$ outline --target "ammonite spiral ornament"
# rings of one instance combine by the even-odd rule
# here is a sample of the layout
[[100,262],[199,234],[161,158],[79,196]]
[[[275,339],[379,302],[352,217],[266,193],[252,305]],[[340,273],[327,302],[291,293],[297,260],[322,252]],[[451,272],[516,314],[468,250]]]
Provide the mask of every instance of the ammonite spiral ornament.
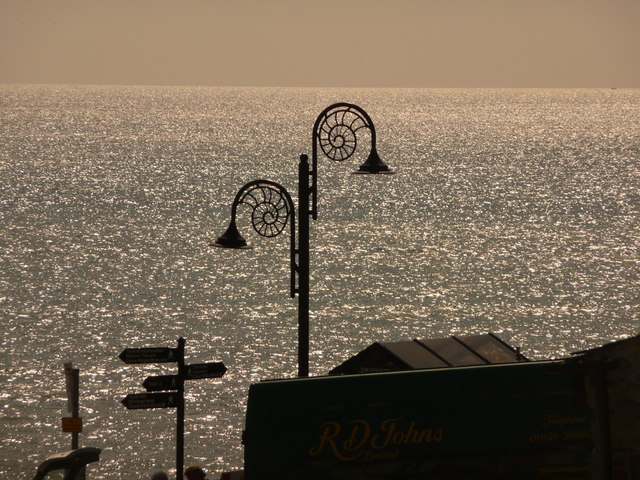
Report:
[[327,157],[333,160],[342,161],[347,159],[352,156],[356,149],[357,145],[357,141],[356,132],[362,128],[368,128],[369,125],[359,112],[349,107],[345,107],[341,106],[336,109],[328,111],[318,128],[318,137],[321,148]]
[[265,237],[272,237],[276,236],[282,232],[286,226],[290,215],[290,208],[286,199],[280,191],[272,185],[264,183],[258,183],[247,190],[243,196],[240,203],[247,204],[253,209],[251,217],[253,227],[257,233]]

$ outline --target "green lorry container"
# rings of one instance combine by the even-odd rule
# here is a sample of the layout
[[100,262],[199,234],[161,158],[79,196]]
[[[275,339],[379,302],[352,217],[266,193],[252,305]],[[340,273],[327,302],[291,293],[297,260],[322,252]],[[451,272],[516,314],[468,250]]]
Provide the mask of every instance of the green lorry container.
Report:
[[496,479],[586,480],[591,478],[591,416],[585,404],[584,383],[581,374],[571,371],[561,360],[511,364],[269,381],[250,386],[244,435],[246,480],[411,479],[481,480]]

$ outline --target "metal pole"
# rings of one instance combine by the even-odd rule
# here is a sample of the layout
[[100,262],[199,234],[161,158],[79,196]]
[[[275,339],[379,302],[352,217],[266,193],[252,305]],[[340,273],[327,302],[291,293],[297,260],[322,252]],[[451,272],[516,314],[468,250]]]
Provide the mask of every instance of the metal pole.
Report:
[[178,395],[177,404],[177,418],[176,441],[176,480],[183,480],[184,460],[184,421],[185,413],[184,390],[185,369],[184,354],[186,340],[181,336],[178,340],[177,356],[178,364],[178,380],[177,391]]
[[[79,418],[79,369],[72,369],[73,383],[73,405],[72,418]],[[72,432],[72,450],[79,448],[79,432]]]
[[[79,369],[73,367],[71,362],[64,363],[64,367],[68,404],[68,410],[71,414],[71,418],[79,418]],[[79,448],[79,433],[75,432],[72,432],[71,447],[74,450]]]
[[307,155],[301,155],[299,166],[299,203],[298,236],[299,286],[298,311],[299,335],[299,364],[298,377],[309,377],[309,212],[309,196],[310,192],[309,183],[310,170]]

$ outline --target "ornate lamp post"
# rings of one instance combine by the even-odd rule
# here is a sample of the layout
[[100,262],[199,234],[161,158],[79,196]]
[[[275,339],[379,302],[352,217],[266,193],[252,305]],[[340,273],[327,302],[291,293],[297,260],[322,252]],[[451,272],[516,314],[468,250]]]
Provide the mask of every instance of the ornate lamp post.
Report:
[[357,146],[356,132],[363,128],[370,128],[372,145],[370,154],[357,173],[393,173],[380,159],[376,150],[376,136],[372,121],[366,113],[358,106],[346,103],[337,103],[326,108],[316,120],[313,132],[313,151],[312,168],[310,168],[307,155],[301,155],[298,172],[299,190],[298,194],[299,214],[296,237],[295,206],[288,191],[280,184],[267,180],[255,180],[244,185],[238,192],[232,204],[231,220],[226,232],[210,245],[215,247],[242,249],[250,248],[238,230],[236,223],[237,207],[243,204],[252,208],[251,219],[254,230],[263,237],[274,237],[283,232],[290,218],[291,244],[290,262],[291,268],[291,298],[298,294],[298,377],[305,377],[309,376],[309,217],[317,218],[317,167],[318,145],[331,160],[344,161],[352,156]]
[[[291,272],[290,291],[292,299],[298,293],[298,377],[307,377],[309,373],[309,221],[308,194],[305,190],[305,182],[299,181],[299,204],[300,217],[298,221],[298,237],[296,243],[295,207],[288,191],[280,184],[267,180],[255,180],[244,185],[237,194],[232,205],[231,221],[225,233],[210,245],[225,248],[249,248],[246,241],[239,232],[236,225],[237,206],[244,204],[252,208],[251,219],[254,230],[263,237],[275,237],[283,231],[290,219],[290,266]],[[309,172],[308,156],[301,154],[299,166],[299,179],[308,178]]]

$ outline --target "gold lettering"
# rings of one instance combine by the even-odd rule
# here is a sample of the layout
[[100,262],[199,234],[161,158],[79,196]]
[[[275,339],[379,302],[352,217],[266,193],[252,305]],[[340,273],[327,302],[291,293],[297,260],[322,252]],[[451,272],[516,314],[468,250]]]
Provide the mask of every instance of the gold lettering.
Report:
[[413,421],[409,424],[409,428],[406,433],[404,440],[404,444],[417,444],[421,443],[424,436],[426,430],[416,431],[415,428],[415,422]]
[[559,433],[555,432],[544,432],[540,433],[534,433],[530,434],[529,439],[530,443],[538,443],[558,441],[560,437]]
[[586,419],[585,417],[574,417],[566,416],[566,417],[555,415],[546,415],[543,425],[543,428],[559,427],[563,427],[569,425],[574,425],[581,424],[585,423]]
[[589,439],[591,438],[591,434],[589,430],[582,430],[578,431],[565,431],[563,435],[564,439],[567,440],[576,440]]
[[354,460],[358,455],[351,457],[343,456],[340,451],[335,442],[335,438],[339,435],[341,428],[337,422],[330,421],[323,424],[322,427],[322,432],[320,436],[320,441],[316,448],[308,450],[311,456],[315,456],[321,453],[326,444],[337,458],[341,460]]
[[368,451],[363,457],[363,461],[368,462],[368,461],[383,460],[391,460],[399,458],[400,454],[399,450],[396,449],[395,451],[377,452],[372,451]]
[[[323,430],[320,436],[320,442],[316,448],[308,450],[310,455],[315,456],[319,454],[323,449],[325,442],[328,443],[333,451],[337,451],[336,450],[334,439],[339,434],[340,430],[340,425],[336,422],[327,422],[322,425]],[[330,433],[332,426],[334,432]]]
[[401,418],[390,418],[382,421],[381,426],[381,432],[389,431],[382,442],[380,441],[381,435],[377,435],[372,438],[371,445],[374,449],[382,449],[386,447],[390,442],[394,433],[395,428],[398,420],[401,420]]
[[[326,452],[334,455],[337,459],[345,461],[360,459],[377,458],[381,455],[386,455],[395,447],[398,453],[398,446],[411,444],[416,445],[441,442],[444,436],[443,427],[424,429],[417,428],[414,420],[406,428],[402,426],[402,417],[386,418],[378,424],[377,428],[364,419],[357,419],[348,423],[348,427],[344,428],[339,422],[329,421],[322,424],[318,442],[315,447],[308,450],[310,456],[317,456]],[[545,434],[531,434],[530,442],[550,441],[541,437]]]
[[369,424],[364,420],[361,419],[350,422],[351,429],[351,433],[349,437],[343,444],[344,449],[348,451],[353,451],[359,449],[364,446],[368,439],[369,439],[370,431],[371,430]]

